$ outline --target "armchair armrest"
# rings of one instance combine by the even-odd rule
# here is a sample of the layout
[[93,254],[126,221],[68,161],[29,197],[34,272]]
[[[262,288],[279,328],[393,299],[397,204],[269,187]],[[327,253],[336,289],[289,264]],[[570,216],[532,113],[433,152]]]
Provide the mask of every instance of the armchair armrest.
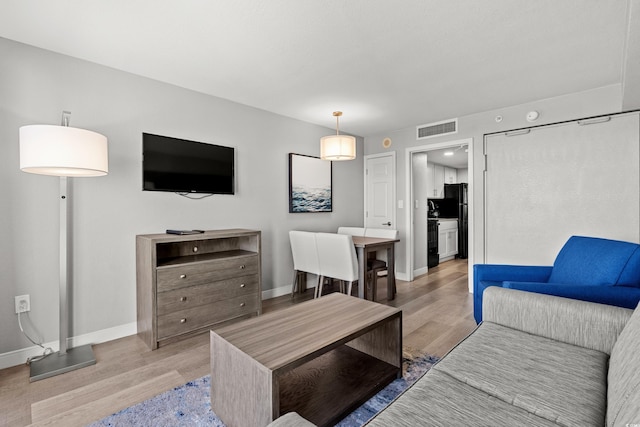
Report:
[[490,287],[485,290],[484,297],[484,321],[492,322],[515,329],[567,343],[604,352],[609,355],[618,336],[634,311],[629,309],[535,293],[497,287]]
[[482,321],[483,292],[487,287],[494,286],[502,286],[503,281],[511,281],[546,282],[550,276],[552,271],[552,266],[534,266],[512,265],[482,264],[476,264],[474,267],[473,291],[474,295],[474,318],[478,324]]
[[547,282],[551,274],[552,270],[552,266],[535,266],[513,265],[481,264],[476,264],[474,267],[474,280],[481,281],[508,281]]
[[559,283],[546,283],[514,282],[508,281],[503,283],[503,287],[513,289],[581,300],[591,302],[612,305],[632,309],[636,307],[640,301],[640,288],[616,285],[602,286],[579,285]]

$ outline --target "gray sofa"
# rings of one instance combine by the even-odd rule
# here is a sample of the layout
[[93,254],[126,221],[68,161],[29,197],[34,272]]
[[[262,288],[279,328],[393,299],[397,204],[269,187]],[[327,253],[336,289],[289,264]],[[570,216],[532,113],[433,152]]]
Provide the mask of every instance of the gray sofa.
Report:
[[[484,320],[473,333],[461,342],[426,374],[368,423],[368,427],[407,426],[581,426],[640,426],[640,307],[635,310],[491,286],[484,293]],[[312,425],[292,412],[274,421],[271,426],[304,426]]]

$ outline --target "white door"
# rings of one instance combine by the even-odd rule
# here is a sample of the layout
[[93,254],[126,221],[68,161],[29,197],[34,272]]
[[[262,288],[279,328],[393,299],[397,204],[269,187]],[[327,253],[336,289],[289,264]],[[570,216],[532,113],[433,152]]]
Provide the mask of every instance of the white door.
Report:
[[395,161],[395,152],[365,156],[365,227],[370,228],[386,228],[397,229],[395,218],[395,190],[396,184]]

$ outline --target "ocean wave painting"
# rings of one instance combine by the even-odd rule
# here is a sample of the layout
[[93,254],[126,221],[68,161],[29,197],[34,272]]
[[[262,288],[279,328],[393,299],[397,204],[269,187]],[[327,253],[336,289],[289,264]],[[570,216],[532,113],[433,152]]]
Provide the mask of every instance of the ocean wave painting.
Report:
[[289,153],[290,180],[289,184],[290,194],[289,213],[332,212],[332,162],[323,160],[317,157]]
[[291,208],[292,212],[332,212],[332,200],[331,189],[330,187],[320,188],[311,188],[302,186],[292,187],[291,202]]

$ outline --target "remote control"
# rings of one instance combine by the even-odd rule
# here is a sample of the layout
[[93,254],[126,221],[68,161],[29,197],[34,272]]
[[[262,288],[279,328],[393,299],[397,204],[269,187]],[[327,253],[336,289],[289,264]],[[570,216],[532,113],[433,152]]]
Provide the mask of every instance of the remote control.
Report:
[[195,234],[200,234],[204,232],[205,231],[199,230],[177,230],[167,229],[166,232],[168,234],[184,235]]

